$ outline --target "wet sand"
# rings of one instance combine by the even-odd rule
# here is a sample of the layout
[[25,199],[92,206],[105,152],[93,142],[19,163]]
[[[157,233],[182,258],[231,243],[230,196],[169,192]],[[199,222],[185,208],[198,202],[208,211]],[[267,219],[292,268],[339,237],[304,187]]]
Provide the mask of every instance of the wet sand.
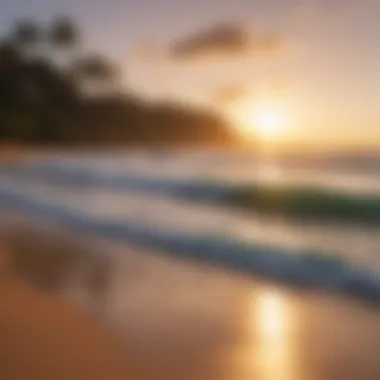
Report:
[[[10,271],[12,277],[24,279],[29,285],[25,287],[17,285],[14,289],[1,290],[0,298],[8,300],[10,306],[18,304],[6,318],[8,304],[1,308],[1,343],[5,333],[8,340],[7,349],[0,350],[0,369],[13,358],[19,370],[26,366],[31,374],[29,351],[17,351],[30,341],[29,330],[34,331],[34,349],[47,359],[47,369],[55,363],[45,351],[48,346],[44,337],[46,332],[52,340],[56,330],[62,357],[66,357],[65,348],[80,366],[89,358],[83,352],[94,358],[104,355],[110,359],[113,348],[98,338],[98,350],[91,342],[91,325],[104,325],[125,342],[125,363],[133,362],[144,363],[137,372],[128,368],[129,376],[123,378],[205,380],[282,379],[367,380],[380,378],[380,362],[377,358],[380,351],[380,312],[375,306],[359,301],[326,294],[305,292],[238,275],[225,270],[172,259],[158,253],[80,235],[75,232],[41,224],[31,229],[31,220],[7,216],[7,224],[13,232],[10,241],[12,252]],[[61,318],[62,308],[79,309],[68,313],[80,314],[80,323]],[[45,316],[44,323],[32,313],[39,304]],[[72,339],[82,342],[79,351],[70,352]],[[22,356],[14,358],[12,351]]]
[[65,380],[119,379],[138,378],[137,361],[120,340],[110,331],[62,299],[47,295],[21,282],[9,278],[1,280],[0,289],[0,298],[1,302],[0,317],[0,378],[6,380],[21,380],[25,379],[46,380],[50,379]]

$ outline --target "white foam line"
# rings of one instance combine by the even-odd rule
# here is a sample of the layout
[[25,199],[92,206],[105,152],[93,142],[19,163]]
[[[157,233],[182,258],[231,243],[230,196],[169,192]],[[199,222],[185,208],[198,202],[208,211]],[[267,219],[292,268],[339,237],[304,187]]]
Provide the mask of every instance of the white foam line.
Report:
[[373,300],[380,301],[380,279],[374,274],[354,268],[345,263],[313,256],[306,254],[297,256],[288,251],[279,250],[217,239],[209,238],[196,238],[168,231],[154,229],[133,223],[116,221],[108,218],[94,217],[86,213],[63,204],[58,204],[47,201],[36,195],[30,195],[28,190],[16,189],[3,180],[0,184],[0,206],[4,209],[19,210],[49,220],[57,222],[98,235],[114,239],[131,242],[159,250],[173,255],[221,265],[254,275],[258,275],[296,285],[345,293]]

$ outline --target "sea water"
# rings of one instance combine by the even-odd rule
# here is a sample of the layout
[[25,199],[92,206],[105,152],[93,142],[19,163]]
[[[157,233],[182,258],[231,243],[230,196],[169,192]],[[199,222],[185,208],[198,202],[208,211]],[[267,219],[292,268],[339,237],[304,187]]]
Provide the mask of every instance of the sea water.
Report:
[[125,152],[105,152],[32,154],[23,164],[3,166],[0,175],[0,203],[4,207],[21,209],[43,219],[50,219],[72,225],[92,233],[103,234],[112,239],[121,239],[192,259],[203,260],[256,274],[320,286],[341,288],[345,291],[360,288],[360,293],[370,293],[380,297],[380,227],[376,224],[364,224],[353,221],[319,220],[265,214],[233,208],[220,201],[224,193],[243,186],[278,185],[304,186],[356,196],[380,198],[380,160],[375,157],[296,159],[263,159],[251,154],[210,152],[145,152],[141,151]]

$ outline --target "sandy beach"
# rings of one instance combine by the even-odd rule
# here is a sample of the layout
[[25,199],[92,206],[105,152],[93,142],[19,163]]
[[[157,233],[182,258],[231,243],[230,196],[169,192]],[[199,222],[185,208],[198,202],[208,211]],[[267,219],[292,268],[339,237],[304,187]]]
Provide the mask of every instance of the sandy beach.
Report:
[[162,0],[121,1],[0,0],[0,380],[380,380],[380,45],[380,0],[326,0],[220,1]]
[[[157,253],[80,235],[74,231],[40,223],[35,227],[30,219],[7,214],[4,234],[11,250],[9,270],[3,270],[3,278],[19,278],[28,285],[18,285],[14,280],[2,281],[1,297],[6,303],[1,309],[1,342],[8,341],[0,356],[1,368],[13,357],[17,366],[12,379],[19,379],[23,371],[36,371],[36,378],[42,379],[67,360],[72,360],[80,370],[98,368],[111,371],[120,364],[120,347],[114,352],[113,334],[126,343],[124,363],[143,363],[138,370],[126,368],[117,369],[115,373],[130,373],[129,378],[158,379],[331,379],[377,379],[380,375],[377,353],[380,348],[380,313],[375,306],[358,301],[325,294],[305,292],[238,275],[224,270],[171,259]],[[33,347],[35,363],[40,359],[47,366],[42,370],[30,365],[28,348]],[[46,349],[58,342],[56,362],[47,359]],[[88,356],[107,357],[111,361],[96,362],[95,368],[87,365]],[[91,336],[99,328],[102,336],[93,341]],[[76,350],[72,351],[72,339],[76,339]],[[120,378],[112,374],[109,378]],[[44,314],[44,322],[39,318]]]

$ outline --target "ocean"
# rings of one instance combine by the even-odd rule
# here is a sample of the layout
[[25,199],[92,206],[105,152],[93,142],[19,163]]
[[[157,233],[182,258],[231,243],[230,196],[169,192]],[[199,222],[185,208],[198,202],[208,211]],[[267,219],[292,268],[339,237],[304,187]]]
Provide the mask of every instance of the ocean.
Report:
[[[134,151],[32,153],[20,163],[2,165],[0,171],[0,206],[4,209],[21,211],[46,221],[53,221],[74,227],[84,232],[159,250],[173,256],[225,267],[251,275],[258,275],[293,284],[352,294],[356,296],[380,300],[380,222],[380,156],[292,158],[261,158],[252,154],[240,153],[164,151],[147,152]],[[242,192],[246,195],[257,192],[261,197],[238,203],[229,201]],[[266,193],[273,192],[275,188],[276,198],[266,199]],[[266,207],[260,207],[264,198]]]

